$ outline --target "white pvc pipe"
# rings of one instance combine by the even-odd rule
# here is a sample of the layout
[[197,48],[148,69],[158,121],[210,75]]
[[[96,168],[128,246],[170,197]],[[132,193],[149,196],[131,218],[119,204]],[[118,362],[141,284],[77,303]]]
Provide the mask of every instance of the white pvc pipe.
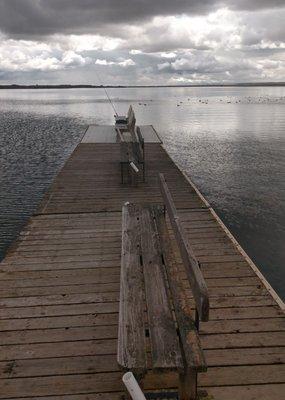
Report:
[[133,400],[146,400],[146,399],[139,385],[132,372],[128,372],[123,375],[122,379],[129,393]]
[[130,165],[137,174],[139,171],[139,170],[135,164],[133,163],[135,162],[130,162]]

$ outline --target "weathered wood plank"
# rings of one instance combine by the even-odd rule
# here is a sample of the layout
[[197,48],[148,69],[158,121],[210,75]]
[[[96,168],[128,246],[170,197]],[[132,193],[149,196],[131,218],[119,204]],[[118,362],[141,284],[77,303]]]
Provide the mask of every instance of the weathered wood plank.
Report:
[[256,399],[261,400],[280,400],[285,392],[285,384],[276,383],[278,384],[256,385],[228,386],[207,388],[207,391],[210,397],[213,396],[213,398],[221,400],[241,400],[239,399],[248,400],[252,400]]
[[268,332],[281,331],[285,331],[285,320],[282,318],[259,318],[261,319],[227,320],[223,320],[209,321],[205,323],[201,323],[200,328],[201,334],[222,333],[231,333],[254,332],[261,332],[263,331]]
[[140,374],[144,374],[146,370],[146,345],[144,323],[144,291],[142,267],[140,264],[140,256],[139,252],[140,244],[141,227],[139,211],[137,207],[131,204],[124,204],[122,212],[122,245],[120,291],[120,302],[118,344],[118,356],[117,354],[118,363],[124,368],[130,369]]
[[37,359],[31,359],[11,361],[4,362],[0,362],[0,379],[28,377],[37,377],[40,370],[40,376],[51,376],[61,375],[106,372],[110,372],[119,371],[119,366],[118,366],[115,353],[112,355],[98,355],[74,357],[64,357]]
[[169,294],[166,287],[165,271],[163,269],[162,261],[160,252],[158,235],[155,229],[154,219],[150,208],[143,208],[141,211],[141,243],[143,270],[145,283],[145,288],[148,318],[153,362],[153,368],[159,369],[172,368],[183,368],[181,353],[177,334],[170,305]]
[[15,319],[50,316],[56,316],[79,315],[96,313],[113,313],[118,311],[119,307],[119,302],[104,302],[102,303],[79,304],[65,305],[41,306],[30,307],[8,308],[0,309],[0,320]]
[[255,365],[270,364],[285,364],[285,347],[259,347],[251,348],[245,347],[243,348],[215,349],[205,349],[205,353],[207,362],[209,366],[228,366],[230,367],[236,365],[252,365],[253,370]]
[[[237,296],[235,297],[216,297],[210,298],[211,304],[211,309],[224,308],[231,308],[229,307],[238,308],[243,308],[265,306],[276,306],[276,302],[272,298],[271,296],[243,296],[239,297]],[[189,292],[189,301],[193,308],[195,303]]]
[[37,286],[40,287],[48,286],[49,287],[56,286],[60,286],[90,284],[90,280],[93,283],[115,283],[119,282],[120,276],[119,268],[115,268],[118,270],[112,273],[108,273],[108,271],[104,271],[98,270],[93,272],[91,276],[85,275],[77,274],[77,276],[64,276],[51,278],[40,278],[16,280],[10,280],[0,281],[0,290],[11,288],[11,289],[22,288],[32,288]]
[[252,307],[244,308],[246,307],[238,308],[225,308],[215,309],[211,310],[211,314],[210,316],[211,320],[225,320],[244,319],[267,318],[274,318],[278,317],[284,319],[284,314],[278,306],[261,306],[259,307]]
[[24,256],[19,259],[16,258],[18,257],[13,257],[13,259],[16,264],[18,260],[19,260],[22,265],[26,264],[39,263],[46,263],[44,262],[50,263],[63,261],[66,262],[75,262],[90,261],[94,260],[94,257],[97,261],[102,260],[113,260],[117,261],[121,259],[119,253],[113,254],[104,253],[98,254],[83,255],[61,256],[53,256],[43,257],[39,256],[31,257],[24,257]]
[[85,355],[97,355],[116,354],[117,346],[117,339],[100,339],[96,340],[72,341],[45,343],[19,344],[7,345],[1,346],[0,359],[2,361],[11,361],[21,359],[34,359],[54,357],[82,356]]
[[89,314],[64,316],[38,317],[34,318],[21,318],[5,320],[0,320],[0,330],[4,332],[5,331],[12,331],[19,330],[23,331],[37,329],[44,329],[67,328],[85,326],[92,326],[103,325],[116,324],[118,321],[118,313],[98,314],[100,313],[93,313]]
[[[78,271],[72,269],[68,270],[62,269],[64,270],[51,271],[19,271],[15,272],[9,271],[0,273],[0,280],[7,281],[7,284],[12,281],[18,280],[29,281],[41,279],[60,278],[70,278],[78,276]],[[91,280],[94,277],[107,275],[115,275],[119,274],[120,270],[120,261],[118,261],[118,265],[115,261],[112,268],[107,269],[103,267],[100,270],[100,267],[95,268],[87,267],[80,270],[80,277],[89,276]]]
[[181,283],[173,255],[171,249],[172,248],[170,239],[163,214],[159,210],[155,209],[154,214],[160,239],[161,248],[163,255],[165,266],[170,287],[177,321],[179,328],[179,332],[185,359],[188,366],[194,368],[198,371],[206,370],[206,364],[199,337],[192,316],[191,309],[188,308],[186,302],[186,294],[181,284]]
[[111,372],[107,374],[105,373],[78,375],[68,375],[64,377],[60,376],[42,377],[39,379],[38,377],[28,378],[2,379],[0,390],[0,398],[4,399],[11,398],[17,398],[30,396],[37,397],[55,395],[79,394],[93,392],[101,393],[100,392],[124,391],[123,384],[120,378],[122,373],[116,372]]
[[[73,394],[54,396],[42,396],[37,399],[44,400],[122,400],[122,397],[126,394],[123,392],[118,392],[120,391],[115,392],[107,393],[109,392],[101,393],[97,393],[93,391],[92,393],[88,392],[88,394],[79,394],[71,395]],[[35,400],[35,397],[25,397],[25,400]]]
[[174,231],[185,267],[187,266],[186,271],[191,287],[199,313],[201,320],[206,321],[209,317],[209,300],[207,287],[197,261],[187,241],[186,241],[184,232],[183,232],[175,206],[163,174],[159,173],[161,191],[168,213],[171,224]]
[[260,384],[273,383],[279,383],[283,381],[285,372],[285,365],[276,364],[278,365],[257,365],[253,367],[251,366],[244,366],[222,367],[213,367],[208,369],[207,373],[201,373],[199,376],[199,385],[204,386],[216,386],[243,385]]
[[120,263],[120,260],[99,260],[93,259],[93,260],[76,262],[60,261],[55,260],[53,263],[29,263],[21,264],[20,259],[15,262],[14,258],[12,263],[6,263],[1,265],[1,271],[6,272],[10,271],[14,273],[14,272],[19,271],[23,272],[30,271],[54,271],[67,269],[81,269],[96,268],[119,267]]
[[116,339],[118,335],[117,320],[111,325],[103,326],[101,325],[93,326],[71,327],[67,326],[63,328],[57,328],[29,330],[17,330],[0,332],[0,345],[13,344],[50,343],[54,342],[73,341],[100,339]]
[[7,308],[36,306],[65,304],[88,304],[92,303],[115,302],[119,302],[119,294],[117,290],[117,292],[97,293],[90,293],[68,294],[39,296],[35,296],[8,298],[0,298],[0,307]]
[[250,347],[248,348],[260,347],[281,346],[285,346],[285,337],[284,330],[280,332],[263,332],[227,334],[218,334],[202,335],[201,340],[203,348],[207,349],[228,348],[228,349],[237,348]]
[[75,246],[73,248],[61,250],[59,249],[52,250],[47,248],[46,251],[23,251],[14,253],[12,258],[15,259],[20,258],[26,262],[27,261],[35,259],[40,260],[43,256],[48,260],[52,257],[63,257],[68,260],[72,256],[92,256],[96,257],[104,254],[105,252],[109,254],[115,254],[119,255],[120,253],[121,244],[119,242],[117,246],[109,247],[98,246],[98,247],[89,246],[89,248],[79,248]]
[[110,241],[103,243],[97,239],[86,239],[80,243],[79,242],[80,238],[75,241],[70,238],[70,241],[65,243],[53,243],[55,244],[45,242],[45,245],[38,244],[34,243],[27,244],[27,243],[19,245],[17,251],[19,254],[28,255],[30,256],[36,254],[36,255],[43,254],[53,254],[59,255],[64,252],[64,256],[68,251],[76,251],[78,252],[90,250],[97,250],[106,251],[110,250],[113,251],[116,249],[121,248],[121,238],[116,237]]
[[18,297],[41,296],[45,296],[50,294],[59,295],[88,293],[93,293],[95,292],[100,293],[115,292],[119,292],[119,281],[112,283],[102,283],[84,284],[66,285],[48,286],[44,287],[40,286],[36,287],[10,288],[4,289],[0,289],[0,298],[13,298]]

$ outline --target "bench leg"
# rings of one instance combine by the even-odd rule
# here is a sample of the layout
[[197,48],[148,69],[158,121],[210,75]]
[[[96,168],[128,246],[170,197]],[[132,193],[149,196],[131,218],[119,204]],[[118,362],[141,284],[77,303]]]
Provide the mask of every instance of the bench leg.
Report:
[[138,174],[134,171],[133,170],[130,166],[129,169],[131,184],[133,186],[137,186],[138,182]]
[[179,400],[196,400],[197,396],[197,372],[195,369],[187,368],[184,373],[180,374],[179,377]]
[[143,162],[143,181],[145,184],[145,165]]
[[121,162],[121,182],[123,185],[124,181],[124,176],[123,165]]

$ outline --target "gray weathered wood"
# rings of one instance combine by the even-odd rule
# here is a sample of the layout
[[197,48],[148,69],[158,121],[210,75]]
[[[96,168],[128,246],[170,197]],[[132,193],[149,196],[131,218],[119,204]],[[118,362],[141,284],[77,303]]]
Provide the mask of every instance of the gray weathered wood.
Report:
[[135,124],[136,124],[136,120],[134,112],[132,106],[130,105],[127,116],[128,122],[128,128],[130,132],[134,132]]
[[137,127],[136,130],[136,134],[138,141],[138,148],[140,160],[142,162],[144,162],[145,157],[144,152],[145,147],[144,143],[144,139],[141,133],[141,131],[140,127]]
[[179,276],[179,269],[176,265],[171,246],[171,241],[163,214],[161,209],[154,207],[154,213],[159,236],[160,238],[160,243],[172,297],[179,333],[181,343],[184,355],[185,362],[189,368],[193,368],[200,372],[202,371],[206,371],[207,368],[203,352],[198,333],[191,315],[191,310],[187,303],[187,296],[180,277]]
[[120,143],[121,162],[129,162],[130,154],[130,143],[128,142],[124,142],[124,141]]
[[129,142],[121,142],[120,144],[121,158],[120,162],[121,166],[121,180],[123,184],[125,182],[124,177],[124,170],[126,170],[129,178],[132,184],[135,185],[137,182],[137,177],[138,173],[135,172],[131,166],[131,163],[134,163],[139,169],[139,162],[138,158],[134,149],[134,145],[139,143]]
[[144,145],[144,139],[142,135],[141,130],[139,126],[137,126],[136,131],[136,132],[138,139],[139,142],[143,149]]
[[173,317],[169,297],[166,286],[165,271],[163,271],[162,259],[159,251],[158,236],[155,227],[154,221],[149,208],[143,208],[141,222],[141,237],[142,257],[145,285],[148,318],[150,334],[153,368],[160,369],[170,368],[177,369],[183,368],[183,366],[179,342]]
[[[120,144],[121,157],[120,161],[121,167],[121,180],[124,184],[124,171],[126,171],[128,175],[129,179],[133,185],[136,185],[138,181],[138,174],[141,168],[142,169],[143,175],[143,181],[145,181],[144,149],[144,141],[140,131],[140,128],[135,126],[136,119],[133,110],[130,105],[127,118],[128,122],[127,127],[127,138],[125,138],[123,133],[118,129]],[[133,163],[138,170],[136,172],[132,167]]]
[[163,174],[159,173],[159,178],[161,191],[169,217],[181,254],[182,258],[195,300],[200,319],[206,322],[209,318],[209,299],[207,287],[197,261],[186,238],[186,236],[181,224],[171,195],[168,188]]
[[122,214],[122,249],[121,270],[120,293],[119,332],[118,333],[118,363],[123,367],[131,370],[139,374],[144,374],[146,370],[146,349],[144,323],[144,302],[143,275],[140,263],[139,247],[140,245],[140,219],[139,210],[134,204],[124,204]]

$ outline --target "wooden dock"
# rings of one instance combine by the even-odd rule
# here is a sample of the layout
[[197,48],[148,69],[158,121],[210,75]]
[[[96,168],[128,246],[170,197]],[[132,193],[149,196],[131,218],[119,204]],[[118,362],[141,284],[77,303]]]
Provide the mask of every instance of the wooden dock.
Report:
[[[124,390],[116,358],[121,240],[121,205],[127,201],[138,203],[162,203],[157,177],[159,172],[164,173],[190,242],[201,265],[210,294],[210,322],[201,323],[201,339],[209,368],[207,373],[199,374],[199,388],[208,392],[208,399],[231,400],[281,400],[285,392],[285,333],[284,304],[228,232],[211,208],[167,154],[151,127],[143,127],[142,131],[146,139],[146,182],[134,187],[120,184],[119,145],[112,138],[112,127],[91,129],[69,158],[46,195],[37,213],[31,219],[1,264],[0,295],[0,399],[83,400],[121,400]],[[170,373],[165,376],[148,374],[144,386],[145,390],[164,389],[176,389],[177,375]],[[189,302],[193,301],[189,289]]]

